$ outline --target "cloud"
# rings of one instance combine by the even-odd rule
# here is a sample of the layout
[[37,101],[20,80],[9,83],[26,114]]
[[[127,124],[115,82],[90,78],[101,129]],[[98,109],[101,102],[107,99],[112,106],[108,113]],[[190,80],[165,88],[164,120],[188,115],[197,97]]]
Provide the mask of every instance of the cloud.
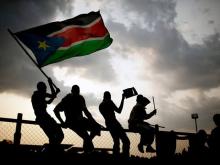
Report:
[[4,26],[8,26],[13,29],[18,30],[24,30],[24,29],[43,24],[50,22],[52,18],[53,20],[57,13],[58,12],[62,11],[63,14],[67,14],[71,12],[73,10],[71,4],[75,1],[66,0],[62,1],[58,0],[51,1],[53,0],[45,1],[44,0],[34,1],[33,0],[27,1],[23,0],[15,1],[9,3],[8,1],[4,0],[1,4],[1,10],[2,12],[1,17],[2,25]]
[[[153,31],[142,27],[137,24],[132,24],[131,28],[125,31],[125,25],[122,23],[114,22],[110,22],[111,26],[110,27],[113,32],[117,31],[117,40],[119,44],[124,45],[121,47],[133,47],[137,49],[146,48],[152,48],[155,52],[156,59],[151,67],[152,71],[155,75],[163,75],[169,79],[169,77],[175,79],[168,87],[173,89],[204,88],[216,88],[219,84],[219,70],[220,66],[218,65],[220,58],[218,54],[220,41],[218,32],[205,38],[203,44],[199,45],[190,45],[183,37],[176,27],[174,21],[176,14],[174,1],[165,1],[161,2],[155,1],[138,1],[138,3],[131,1],[121,4],[125,6],[124,13],[135,12],[146,19],[143,20],[151,22],[154,26]],[[146,63],[148,63],[149,56],[146,56]]]
[[216,22],[213,20],[208,20],[208,24],[214,24]]
[[81,57],[78,57],[70,59],[63,61],[60,63],[59,63],[54,64],[59,67],[68,67],[68,73],[66,74],[77,74],[77,72],[81,69],[83,69],[84,73],[80,75],[83,77],[92,80],[105,83],[110,83],[113,81],[114,84],[114,80],[117,82],[115,79],[116,75],[116,74],[112,67],[110,62],[111,60],[111,54],[106,50],[100,50],[100,51],[93,53],[93,54]]

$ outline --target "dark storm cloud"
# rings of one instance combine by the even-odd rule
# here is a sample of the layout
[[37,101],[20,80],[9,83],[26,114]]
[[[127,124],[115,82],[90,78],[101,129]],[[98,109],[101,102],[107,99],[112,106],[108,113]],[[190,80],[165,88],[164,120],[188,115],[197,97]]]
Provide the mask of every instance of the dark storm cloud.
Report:
[[[202,90],[207,90],[211,88],[215,88],[219,86],[220,80],[219,76],[220,72],[220,65],[219,67],[220,61],[219,53],[220,51],[220,35],[217,33],[210,36],[205,40],[203,45],[194,45],[189,47],[188,50],[185,48],[184,52],[179,52],[183,55],[185,55],[182,61],[182,62],[178,64],[182,66],[180,67],[186,66],[180,70],[183,71],[177,76],[179,85],[178,88],[198,88]],[[180,82],[185,82],[181,84]]]
[[65,0],[50,0],[46,1],[42,0],[35,1],[37,0],[15,0],[11,1],[3,0],[5,1],[1,1],[1,28],[5,27],[9,29],[9,27],[15,30],[24,30],[24,29],[43,24],[50,22],[58,11],[62,12],[62,13],[66,14],[70,13],[73,9],[71,5],[70,6],[70,2],[74,2],[75,1]]
[[210,20],[209,19],[208,24],[214,24],[216,22],[214,20]]

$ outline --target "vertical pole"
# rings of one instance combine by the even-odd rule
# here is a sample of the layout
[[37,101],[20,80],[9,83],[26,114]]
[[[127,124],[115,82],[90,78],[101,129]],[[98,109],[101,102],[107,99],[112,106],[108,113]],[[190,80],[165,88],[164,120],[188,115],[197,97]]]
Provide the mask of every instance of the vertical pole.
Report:
[[159,141],[159,127],[156,123],[155,128],[155,142],[156,152],[157,157],[158,155]]
[[15,145],[19,145],[20,144],[21,136],[21,128],[22,118],[23,114],[22,113],[18,113],[17,117],[16,130],[14,134],[14,143]]
[[194,114],[191,114],[192,119],[196,120],[195,121],[195,124],[196,134],[198,130],[197,127],[197,122],[198,114],[196,113],[192,113]]
[[155,109],[155,104],[154,97],[152,97],[154,109]]
[[197,119],[195,117],[195,122],[196,134],[198,132],[197,125]]

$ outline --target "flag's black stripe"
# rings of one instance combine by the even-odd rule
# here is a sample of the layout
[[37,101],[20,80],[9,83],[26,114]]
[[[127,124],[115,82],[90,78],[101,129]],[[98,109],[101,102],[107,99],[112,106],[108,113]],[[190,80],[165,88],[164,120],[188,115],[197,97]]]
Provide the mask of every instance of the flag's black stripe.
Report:
[[58,31],[62,29],[64,27],[71,25],[81,25],[81,26],[90,24],[92,22],[97,19],[97,18],[101,16],[100,13],[101,12],[91,12],[87,14],[82,14],[70,19],[59,22],[54,22],[39,26],[15,33],[15,34],[19,36],[22,33],[30,33],[38,35],[42,35],[43,36],[48,35],[56,31]]

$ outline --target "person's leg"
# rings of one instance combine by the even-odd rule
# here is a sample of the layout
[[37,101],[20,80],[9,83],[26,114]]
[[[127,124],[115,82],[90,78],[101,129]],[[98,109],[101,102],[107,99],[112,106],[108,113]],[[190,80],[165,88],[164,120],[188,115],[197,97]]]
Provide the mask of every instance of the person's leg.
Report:
[[60,126],[56,124],[58,123],[53,123],[53,124],[49,122],[42,122],[44,123],[39,123],[40,127],[42,128],[44,132],[47,136],[49,140],[49,145],[44,145],[44,149],[43,150],[47,152],[57,153],[58,152],[62,152],[63,150],[60,145],[60,144],[62,141],[64,137],[64,135],[61,128],[62,127],[58,127]]
[[95,121],[90,119],[84,118],[84,120],[83,120],[85,128],[89,131],[90,131],[90,136],[92,140],[95,136],[100,136],[101,134],[101,125],[100,125]]
[[144,148],[143,148],[145,143],[145,139],[146,137],[144,133],[140,133],[140,141],[138,145],[138,150],[142,153],[144,153]]
[[64,136],[61,126],[59,126],[53,118],[48,118],[47,123],[45,123],[45,130],[44,130],[47,135],[49,138],[50,145],[51,144],[57,145],[61,143],[64,137]]
[[54,129],[53,130],[54,134],[54,138],[53,139],[55,140],[53,140],[55,144],[61,144],[61,143],[64,138],[64,134],[61,127],[60,126],[56,124],[55,126],[54,124]]
[[136,123],[129,123],[129,125],[128,125],[130,130],[136,132],[138,132],[140,135],[140,141],[137,147],[138,147],[138,150],[142,153],[144,153],[144,147],[143,149],[144,145],[144,136],[143,138],[144,134],[143,129],[140,124]]
[[138,124],[137,125],[138,132],[139,132],[141,137],[140,138],[140,142],[138,146],[139,151],[143,153],[144,151],[143,146],[146,145],[147,145],[146,151],[147,150],[148,150],[152,152],[154,152],[154,150],[151,146],[152,142],[153,144],[154,138],[154,128],[151,127],[148,123],[144,122]]
[[130,141],[125,132],[123,130],[121,133],[121,137],[120,135],[123,145],[123,146],[122,150],[124,155],[126,156],[130,156]]
[[50,131],[51,131],[49,136],[51,137],[50,140],[51,138],[51,143],[58,144],[60,144],[62,141],[64,137],[64,136],[61,126],[57,124],[55,120],[52,118],[50,120],[50,125],[49,123],[50,127]]
[[115,129],[117,134],[121,140],[123,144],[122,149],[123,155],[127,157],[130,155],[130,151],[129,153],[130,147],[130,141],[125,132],[123,128],[120,124],[121,123],[118,123],[116,128]]
[[152,128],[153,129],[149,129],[146,134],[147,135],[146,139],[147,149],[146,147],[146,152],[156,152],[156,150],[151,146],[154,140],[154,129]]
[[87,131],[87,130],[80,128],[81,129],[75,128],[69,128],[71,129],[80,136],[83,140],[83,146],[84,152],[92,152],[94,150],[94,146],[92,142],[92,140]]
[[110,133],[112,137],[113,141],[113,155],[118,156],[120,153],[120,144],[119,137],[115,131],[116,130],[111,130],[110,128]]

